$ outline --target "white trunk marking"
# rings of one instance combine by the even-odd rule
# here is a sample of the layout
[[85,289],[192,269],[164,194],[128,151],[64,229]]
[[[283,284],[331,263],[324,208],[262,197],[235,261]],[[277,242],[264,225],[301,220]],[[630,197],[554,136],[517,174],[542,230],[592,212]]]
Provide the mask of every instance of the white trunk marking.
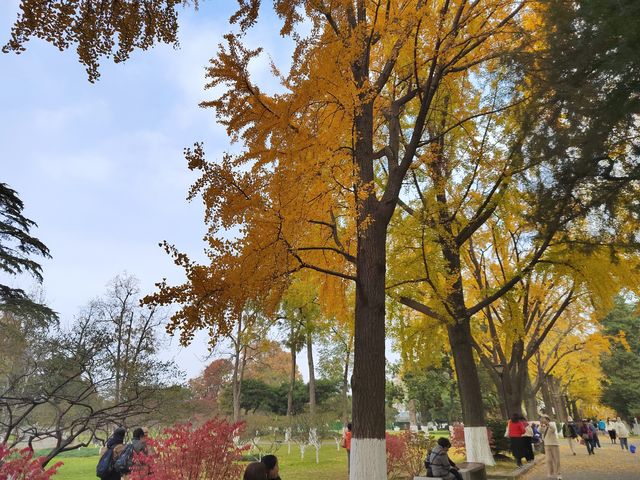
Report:
[[386,454],[386,443],[385,439],[352,438],[351,443],[351,457],[350,480],[387,480]]
[[468,462],[483,463],[486,465],[491,466],[496,465],[491,451],[486,427],[468,427],[464,426],[465,439],[466,457]]

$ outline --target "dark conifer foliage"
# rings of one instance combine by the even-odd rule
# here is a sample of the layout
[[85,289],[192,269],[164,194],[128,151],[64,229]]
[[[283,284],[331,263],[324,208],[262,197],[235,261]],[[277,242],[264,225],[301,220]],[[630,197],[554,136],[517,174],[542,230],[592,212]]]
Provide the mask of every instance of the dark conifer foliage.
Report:
[[[27,273],[32,275],[38,282],[42,282],[42,272],[41,265],[32,258],[38,256],[50,258],[49,250],[43,242],[31,235],[31,229],[37,226],[35,222],[23,216],[24,203],[20,200],[17,192],[4,183],[0,183],[0,270],[12,276]],[[22,315],[35,315],[43,319],[56,317],[56,313],[46,306],[38,303],[28,297],[24,290],[8,286],[0,283],[0,310]]]

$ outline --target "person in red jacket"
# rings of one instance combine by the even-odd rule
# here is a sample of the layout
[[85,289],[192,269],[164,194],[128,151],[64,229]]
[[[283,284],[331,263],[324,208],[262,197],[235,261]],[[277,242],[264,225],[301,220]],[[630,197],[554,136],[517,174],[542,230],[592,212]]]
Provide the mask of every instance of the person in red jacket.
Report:
[[510,442],[511,451],[516,461],[518,467],[522,467],[522,458],[527,458],[527,451],[526,453],[527,445],[525,436],[526,430],[526,423],[523,419],[522,415],[518,413],[514,413],[509,421],[508,420],[507,432]]
[[352,424],[348,422],[346,431],[344,432],[344,436],[343,440],[344,446],[347,452],[348,466],[348,474],[350,474],[350,452],[351,448],[352,428]]

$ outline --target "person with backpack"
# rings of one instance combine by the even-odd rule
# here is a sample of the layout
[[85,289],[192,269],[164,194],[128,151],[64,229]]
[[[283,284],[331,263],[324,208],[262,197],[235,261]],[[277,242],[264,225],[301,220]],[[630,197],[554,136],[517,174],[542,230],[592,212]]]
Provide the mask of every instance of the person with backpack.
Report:
[[118,471],[122,476],[122,480],[128,480],[133,464],[135,454],[141,454],[148,455],[148,448],[146,442],[147,438],[143,429],[141,428],[136,428],[133,432],[133,437],[131,443],[127,444],[126,446],[116,461],[114,466],[116,471]]
[[448,456],[448,451],[451,446],[449,439],[442,437],[437,440],[437,446],[428,453],[427,459],[425,461],[425,465],[427,468],[427,477],[440,477],[446,480],[462,480],[462,475],[458,472],[458,468],[452,460]]
[[587,449],[589,455],[593,455],[595,454],[593,446],[593,436],[592,431],[593,427],[591,423],[587,420],[582,420],[578,426],[578,432]]
[[96,468],[96,476],[103,480],[121,480],[121,475],[115,468],[115,463],[118,458],[124,449],[124,439],[127,431],[122,427],[118,427],[107,441],[104,451],[101,450],[101,457]]

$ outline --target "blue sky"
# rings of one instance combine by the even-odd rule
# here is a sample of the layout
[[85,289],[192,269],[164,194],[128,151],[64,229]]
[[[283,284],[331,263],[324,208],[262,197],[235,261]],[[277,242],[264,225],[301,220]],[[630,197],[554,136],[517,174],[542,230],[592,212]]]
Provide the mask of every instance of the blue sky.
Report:
[[[47,302],[68,322],[85,303],[104,292],[107,282],[123,270],[139,277],[144,292],[152,291],[154,283],[165,277],[177,284],[183,276],[157,244],[165,239],[196,258],[202,258],[203,212],[200,202],[186,203],[187,189],[196,177],[187,170],[182,150],[196,141],[203,141],[211,159],[230,149],[225,131],[215,123],[213,111],[199,108],[198,103],[212,96],[204,90],[204,69],[228,27],[227,19],[235,1],[202,2],[200,11],[185,10],[180,17],[180,49],[160,45],[151,51],[135,53],[127,63],[116,65],[105,59],[98,83],[90,84],[73,51],[62,52],[40,41],[31,41],[23,54],[0,54],[0,180],[17,190],[25,205],[25,214],[40,225],[35,234],[50,248],[53,258],[43,262]],[[271,17],[247,37],[250,46],[263,45],[279,66],[286,67],[291,45],[279,38],[276,24]],[[168,355],[174,356],[190,377],[202,369],[201,359],[206,355],[206,337],[202,334],[189,348],[181,349],[173,339]],[[18,0],[0,1],[0,43],[5,44],[18,9]],[[276,88],[270,77],[267,55],[252,64],[252,72],[260,84]],[[13,285],[31,288],[32,280],[27,277],[10,280]]]

